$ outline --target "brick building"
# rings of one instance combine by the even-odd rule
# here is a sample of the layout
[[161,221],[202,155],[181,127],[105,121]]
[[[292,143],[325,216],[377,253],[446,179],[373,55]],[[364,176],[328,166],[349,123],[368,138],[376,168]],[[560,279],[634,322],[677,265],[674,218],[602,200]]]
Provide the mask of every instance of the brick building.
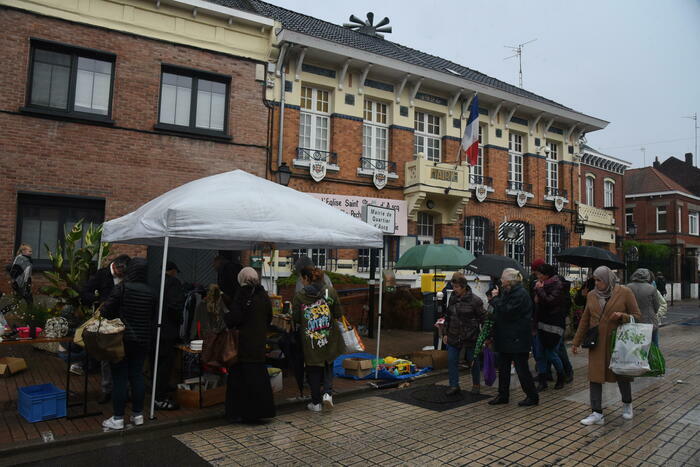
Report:
[[[246,3],[254,10],[281,23],[268,76],[275,85],[268,90],[268,99],[274,102],[273,165],[290,167],[292,174],[290,186],[316,196],[359,216],[362,203],[389,205],[398,208],[396,231],[386,236],[384,256],[388,266],[410,247],[422,242],[459,244],[477,253],[509,254],[527,265],[538,256],[550,261],[561,248],[580,242],[573,228],[577,221],[577,198],[582,150],[580,141],[583,134],[604,128],[608,122],[581,113],[546,98],[492,78],[461,65],[388,41],[369,26],[360,32],[261,2],[253,0]],[[468,112],[464,111],[476,95],[479,103],[480,155],[478,166],[470,168],[458,154]],[[364,273],[368,265],[368,251],[329,251],[312,249],[307,251],[318,264],[343,272]],[[282,253],[288,265],[301,251]]]
[[[40,270],[48,264],[44,243],[54,249],[65,228],[81,218],[96,222],[126,214],[145,202],[181,184],[210,174],[241,169],[266,177],[268,117],[262,82],[274,21],[259,15],[213,4],[211,8],[187,6],[188,2],[106,1],[60,2],[38,0],[23,2],[1,0],[0,5],[0,64],[0,127],[4,128],[0,146],[0,255],[5,265],[22,240],[34,246],[35,268]],[[144,254],[146,250],[132,247],[122,251]]]
[[653,165],[653,167],[684,187],[696,196],[700,196],[700,169],[693,164],[693,153],[685,153],[684,161],[672,156],[660,163],[657,157]]
[[659,266],[667,274],[669,282],[673,281],[674,297],[698,298],[698,255],[700,247],[700,197],[692,193],[654,167],[628,170],[625,174],[625,209],[627,230],[633,223],[636,227],[636,234],[634,240],[668,245],[672,251],[671,263]]

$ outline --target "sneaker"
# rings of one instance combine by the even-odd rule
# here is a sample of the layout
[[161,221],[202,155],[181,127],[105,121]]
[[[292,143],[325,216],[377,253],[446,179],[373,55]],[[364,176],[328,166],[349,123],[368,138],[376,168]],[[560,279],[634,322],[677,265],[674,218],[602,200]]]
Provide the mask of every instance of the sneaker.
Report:
[[84,376],[85,373],[82,367],[82,365],[76,363],[72,363],[70,367],[70,373],[80,376]]
[[135,426],[140,426],[144,424],[144,417],[141,413],[140,415],[131,415],[130,419],[131,423]]
[[307,405],[307,409],[313,412],[321,412],[322,410],[322,404],[313,404],[312,402]]
[[177,410],[179,409],[179,405],[175,402],[170,400],[171,399],[165,399],[163,400],[156,400],[154,404],[155,407],[160,410]]
[[108,419],[104,420],[102,423],[103,428],[108,431],[109,430],[120,430],[124,429],[124,422],[123,418],[117,419],[113,416]]
[[499,396],[496,397],[488,402],[489,405],[493,405],[508,404],[509,401],[506,399],[504,399]]
[[333,399],[332,395],[328,394],[324,394],[323,397],[322,402],[323,406],[327,409],[333,408],[334,404],[333,403]]
[[622,418],[626,420],[630,420],[633,419],[633,408],[631,403],[623,403],[622,412]]
[[602,413],[596,412],[592,412],[589,416],[584,419],[583,419],[579,422],[587,426],[596,424],[597,425],[603,425],[604,423],[604,417]]
[[518,401],[518,406],[525,407],[538,405],[539,401],[539,400],[534,398],[526,397],[527,398],[523,400],[519,402]]

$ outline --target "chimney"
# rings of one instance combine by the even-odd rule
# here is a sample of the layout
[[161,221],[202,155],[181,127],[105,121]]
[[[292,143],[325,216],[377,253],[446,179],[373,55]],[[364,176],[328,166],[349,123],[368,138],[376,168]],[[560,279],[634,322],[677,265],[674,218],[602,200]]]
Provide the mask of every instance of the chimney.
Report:
[[660,163],[658,159],[658,156],[656,156],[654,161],[653,164],[653,168],[658,169],[660,169]]
[[692,167],[693,165],[693,154],[689,152],[687,153],[685,153],[685,160],[686,164]]

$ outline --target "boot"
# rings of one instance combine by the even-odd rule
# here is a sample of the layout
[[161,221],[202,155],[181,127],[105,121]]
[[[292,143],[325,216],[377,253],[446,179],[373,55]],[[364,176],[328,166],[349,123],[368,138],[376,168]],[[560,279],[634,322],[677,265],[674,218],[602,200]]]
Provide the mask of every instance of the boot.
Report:
[[570,372],[565,375],[565,383],[572,383],[574,379],[574,373],[572,369]]
[[541,392],[547,389],[547,375],[545,374],[538,374],[538,384],[537,389],[536,387],[537,392]]
[[549,381],[553,382],[554,380],[554,378],[552,373],[551,366],[547,373],[546,380]]
[[556,383],[554,387],[555,390],[561,389],[564,387],[565,381],[565,376],[563,372],[558,372],[557,375]]

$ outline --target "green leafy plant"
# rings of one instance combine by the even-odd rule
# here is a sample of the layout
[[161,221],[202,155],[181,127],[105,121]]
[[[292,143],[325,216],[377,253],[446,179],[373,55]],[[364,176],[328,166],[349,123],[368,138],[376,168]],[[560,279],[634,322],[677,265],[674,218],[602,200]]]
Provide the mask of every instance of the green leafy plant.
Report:
[[102,225],[95,226],[91,224],[85,229],[81,219],[65,235],[64,241],[58,244],[54,253],[45,244],[52,267],[52,271],[43,272],[51,285],[42,287],[41,291],[56,299],[54,311],[62,310],[65,306],[70,306],[74,314],[79,317],[91,315],[93,309],[82,305],[80,298],[80,289],[94,270],[94,263],[99,255],[101,246],[103,258],[109,255],[109,244],[100,242],[103,230]]

